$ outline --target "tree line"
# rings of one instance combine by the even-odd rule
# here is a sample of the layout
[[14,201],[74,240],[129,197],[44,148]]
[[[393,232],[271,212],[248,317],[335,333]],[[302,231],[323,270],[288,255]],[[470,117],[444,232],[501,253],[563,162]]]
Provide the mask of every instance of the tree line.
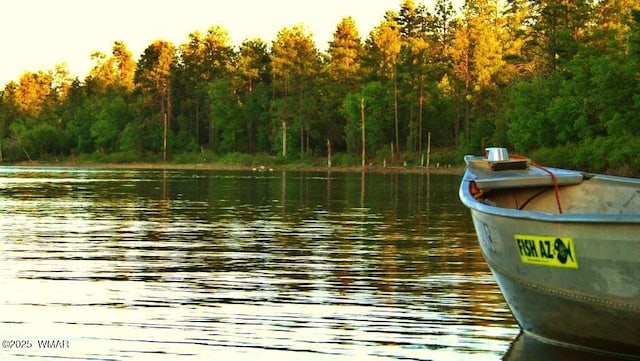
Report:
[[[369,157],[412,162],[425,152],[428,133],[434,146],[449,150],[453,158],[465,153],[477,153],[488,145],[504,145],[522,153],[531,153],[556,164],[598,170],[626,167],[625,172],[640,168],[640,124],[640,0],[468,0],[457,10],[451,0],[436,0],[432,7],[403,0],[399,9],[386,11],[380,23],[364,39],[350,16],[338,23],[326,51],[320,51],[303,25],[282,28],[272,43],[252,38],[234,47],[226,30],[219,25],[191,33],[182,45],[156,39],[135,61],[123,41],[114,42],[111,54],[96,52],[90,55],[94,66],[84,79],[71,78],[64,64],[50,70],[24,73],[18,80],[7,83],[0,94],[0,155],[4,161],[47,159],[92,154],[125,154],[131,159],[151,156],[166,160],[183,153],[258,153],[290,158],[326,157],[328,152],[358,159],[364,141]],[[362,137],[362,119],[367,126]]]

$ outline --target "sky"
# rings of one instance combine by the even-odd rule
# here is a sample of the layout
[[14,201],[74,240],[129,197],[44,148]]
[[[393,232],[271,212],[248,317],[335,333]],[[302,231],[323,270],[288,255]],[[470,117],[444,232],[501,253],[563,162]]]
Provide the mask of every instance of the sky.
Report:
[[[381,23],[387,10],[399,11],[402,0],[152,0],[19,0],[4,3],[0,15],[0,42],[3,56],[0,62],[0,90],[11,80],[18,81],[22,73],[53,70],[57,64],[66,63],[72,77],[79,77],[82,81],[91,68],[91,54],[96,50],[110,55],[114,41],[121,40],[133,54],[136,61],[147,46],[157,39],[170,41],[177,46],[186,42],[189,34],[197,30],[204,33],[210,26],[219,25],[228,32],[235,46],[247,39],[259,38],[270,44],[281,30],[303,23],[313,36],[318,49],[325,51],[341,19],[351,15],[359,29],[361,38],[365,39],[373,28]],[[433,0],[414,0],[414,4],[425,4],[431,9]]]

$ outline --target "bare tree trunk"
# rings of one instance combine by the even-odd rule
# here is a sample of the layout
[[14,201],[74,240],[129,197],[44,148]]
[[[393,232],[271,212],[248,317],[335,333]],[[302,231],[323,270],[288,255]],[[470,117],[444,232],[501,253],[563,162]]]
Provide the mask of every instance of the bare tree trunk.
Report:
[[304,157],[304,126],[302,125],[302,121],[301,119],[300,130],[300,158],[303,159]]
[[282,133],[283,131],[282,138],[282,149],[283,147],[282,154],[283,158],[286,158],[287,154],[287,122],[284,120],[282,120]]
[[172,111],[171,81],[167,79],[167,82],[162,84],[161,90],[160,109],[160,113],[159,115],[163,124],[163,161],[166,162],[167,158],[167,145],[168,131],[170,119]]
[[200,104],[199,93],[196,97],[196,104],[195,125],[196,143],[199,147],[200,145],[199,125],[200,124],[199,119],[200,115],[200,111],[199,106],[200,108]]
[[422,147],[422,143],[423,121],[423,114],[424,92],[424,81],[423,77],[420,77],[420,84],[419,105],[419,109],[418,142],[419,146],[418,149],[419,153],[422,153],[423,148]]
[[168,114],[169,113],[165,112],[163,121],[164,125],[163,134],[163,161],[166,162],[167,158],[167,144],[168,124]]
[[[395,143],[396,151],[399,151],[400,148],[399,143],[399,133],[398,106],[398,93],[397,74],[394,73],[393,86],[394,84],[394,109],[395,131]],[[394,159],[395,161],[395,156]]]
[[361,117],[362,125],[361,129],[362,151],[362,168],[364,169],[365,165],[366,155],[366,145],[365,124],[365,108],[364,97],[362,97],[361,100]]
[[430,167],[431,146],[431,132],[428,133],[427,150],[427,169],[431,168]]
[[163,161],[166,161],[166,147],[167,125],[167,89],[166,84],[162,83],[157,83],[161,85],[160,90],[160,112],[158,115],[163,124]]
[[[327,167],[330,168],[331,168],[332,164],[332,153],[331,142],[328,138],[327,140]],[[0,156],[1,158],[1,153],[0,152]],[[1,159],[0,160],[1,162]]]

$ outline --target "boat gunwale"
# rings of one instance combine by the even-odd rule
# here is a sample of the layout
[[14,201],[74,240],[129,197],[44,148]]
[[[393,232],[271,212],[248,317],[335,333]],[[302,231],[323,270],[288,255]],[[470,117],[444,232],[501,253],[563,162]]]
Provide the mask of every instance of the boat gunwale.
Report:
[[[519,219],[560,223],[564,222],[569,223],[601,223],[624,224],[640,224],[640,213],[624,214],[592,213],[551,213],[538,211],[522,210],[494,206],[476,200],[471,194],[470,188],[475,176],[468,165],[465,171],[460,187],[459,194],[462,203],[469,208],[476,211],[491,215]],[[601,180],[617,182],[623,182],[640,183],[638,179],[601,175],[595,175],[591,178],[596,178]]]

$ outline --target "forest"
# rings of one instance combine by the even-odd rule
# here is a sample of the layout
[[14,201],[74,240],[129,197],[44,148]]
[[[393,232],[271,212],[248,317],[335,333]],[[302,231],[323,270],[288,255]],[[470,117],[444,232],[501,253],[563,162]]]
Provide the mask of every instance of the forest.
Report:
[[5,85],[0,94],[0,160],[4,162],[73,160],[201,162],[224,158],[241,160],[246,155],[276,159],[314,162],[332,155],[334,165],[359,164],[364,144],[367,161],[418,164],[425,155],[428,139],[438,162],[459,162],[463,154],[480,154],[485,146],[499,145],[554,166],[637,175],[640,167],[640,0],[468,0],[458,9],[451,0],[436,0],[431,7],[409,0],[402,0],[397,8],[381,14],[381,22],[364,37],[348,14],[338,23],[326,51],[320,51],[303,24],[282,28],[271,44],[259,39],[248,39],[238,46],[231,43],[229,33],[219,25],[190,33],[182,45],[160,40],[150,43],[136,61],[123,41],[114,41],[111,54],[96,52],[90,55],[93,67],[84,79],[71,78],[64,63],[52,69],[27,72]]

